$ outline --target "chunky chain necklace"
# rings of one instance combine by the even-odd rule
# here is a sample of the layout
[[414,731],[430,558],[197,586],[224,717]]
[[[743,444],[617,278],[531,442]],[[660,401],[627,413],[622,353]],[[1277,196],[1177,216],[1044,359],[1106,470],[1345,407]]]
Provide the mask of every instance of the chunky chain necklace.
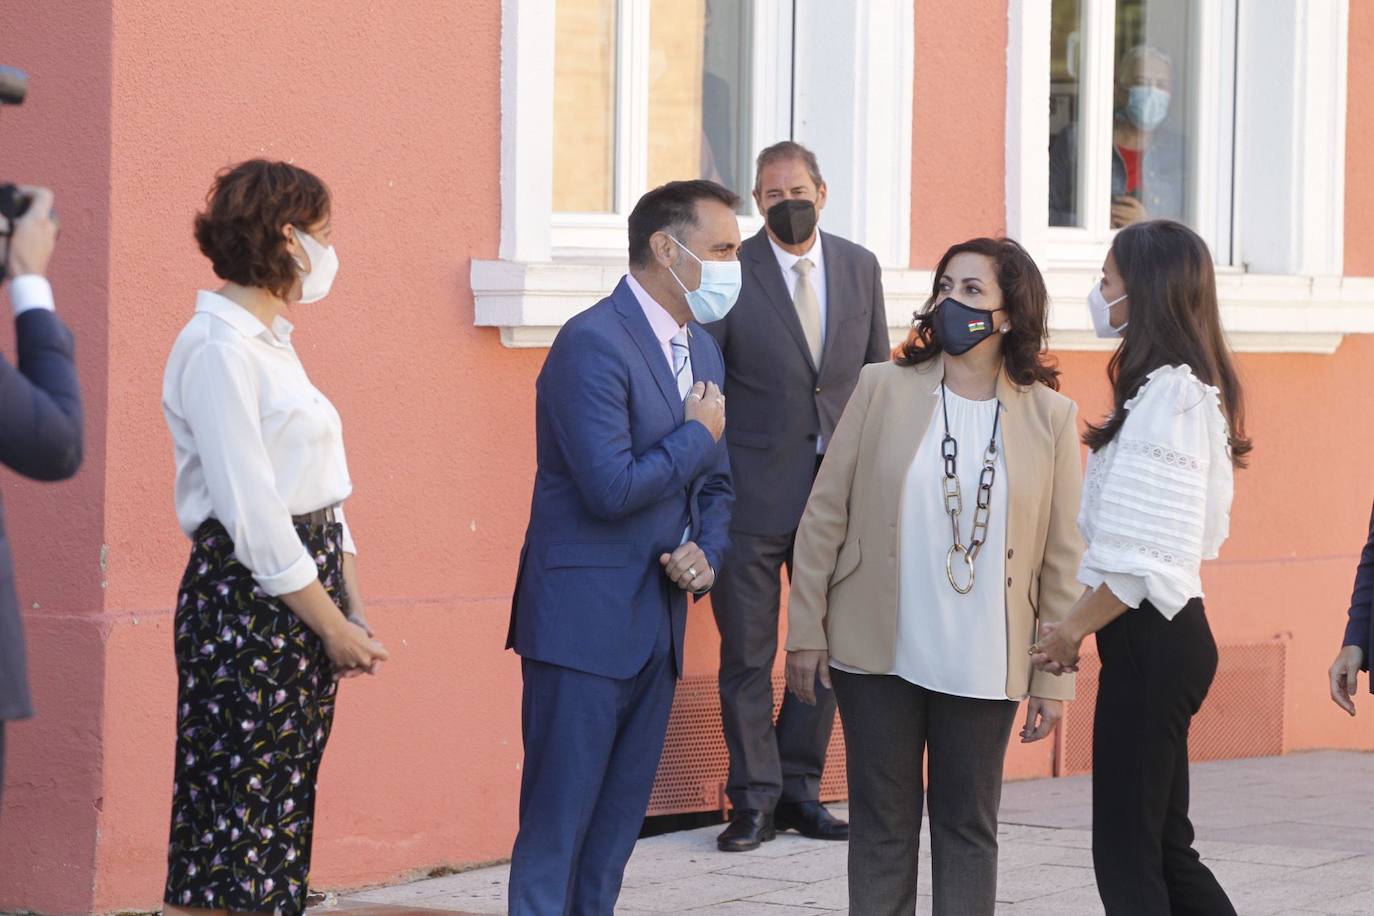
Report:
[[[986,540],[990,516],[991,494],[996,475],[997,435],[1000,419],[1000,405],[995,415],[992,434],[986,449],[980,474],[970,542],[967,548],[962,544],[959,521],[963,506],[960,482],[957,472],[958,441],[950,434],[946,388],[942,379],[941,394],[944,423],[944,435],[941,446],[944,468],[942,483],[945,510],[950,517],[952,530],[952,545],[946,555],[946,569],[949,582],[957,593],[965,596],[972,590],[976,577],[975,562]],[[961,558],[967,572],[967,584],[961,585],[955,574],[956,557]]]

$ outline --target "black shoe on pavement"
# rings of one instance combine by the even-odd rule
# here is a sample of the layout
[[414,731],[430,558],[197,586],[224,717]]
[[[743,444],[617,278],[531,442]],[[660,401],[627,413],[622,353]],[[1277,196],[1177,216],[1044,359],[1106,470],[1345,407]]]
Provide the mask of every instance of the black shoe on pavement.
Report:
[[815,839],[844,841],[849,839],[849,824],[831,815],[819,801],[805,801],[803,802],[779,802],[775,809],[774,818],[777,830],[794,829],[806,837]]
[[773,816],[755,809],[737,809],[732,813],[731,823],[717,838],[718,850],[726,852],[742,852],[757,849],[763,843],[775,839],[776,833]]

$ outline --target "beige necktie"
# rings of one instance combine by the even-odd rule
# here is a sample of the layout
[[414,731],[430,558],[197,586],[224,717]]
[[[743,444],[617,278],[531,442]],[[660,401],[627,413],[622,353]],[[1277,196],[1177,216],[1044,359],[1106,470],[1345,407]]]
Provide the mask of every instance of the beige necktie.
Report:
[[819,300],[810,276],[815,264],[806,258],[802,258],[795,262],[793,269],[798,275],[794,293],[794,303],[815,367],[820,368],[823,341],[821,329]]

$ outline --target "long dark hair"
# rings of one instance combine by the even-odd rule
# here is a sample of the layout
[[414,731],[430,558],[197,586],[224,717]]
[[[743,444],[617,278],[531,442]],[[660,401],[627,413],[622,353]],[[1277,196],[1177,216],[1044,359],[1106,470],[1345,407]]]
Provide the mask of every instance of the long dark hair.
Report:
[[949,247],[935,270],[931,294],[914,318],[914,329],[895,360],[901,366],[917,366],[937,357],[943,350],[934,332],[933,317],[936,306],[945,296],[939,286],[951,260],[962,252],[987,256],[995,265],[997,282],[1002,294],[1002,307],[1010,316],[1010,329],[1003,339],[1002,351],[1004,371],[1017,386],[1028,387],[1038,382],[1054,390],[1059,388],[1059,371],[1055,362],[1045,351],[1048,328],[1048,295],[1042,275],[1027,251],[1013,239],[982,237]]
[[1095,452],[1115,440],[1126,419],[1125,403],[1138,392],[1152,371],[1165,366],[1187,365],[1201,382],[1219,388],[1222,409],[1227,419],[1230,457],[1234,467],[1244,468],[1253,443],[1245,434],[1243,394],[1221,326],[1212,256],[1205,242],[1189,228],[1169,219],[1135,223],[1119,231],[1110,252],[1124,280],[1129,308],[1129,330],[1108,364],[1108,376],[1113,388],[1113,413],[1102,425],[1089,425],[1083,441]]

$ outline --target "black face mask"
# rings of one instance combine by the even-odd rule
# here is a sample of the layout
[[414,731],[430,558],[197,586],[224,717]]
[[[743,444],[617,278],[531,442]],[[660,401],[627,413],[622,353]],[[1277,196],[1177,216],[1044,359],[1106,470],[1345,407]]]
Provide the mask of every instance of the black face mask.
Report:
[[794,198],[780,201],[767,210],[767,224],[777,238],[785,244],[800,244],[811,238],[818,220],[818,212],[814,202],[804,199]]
[[946,353],[956,356],[966,353],[996,333],[993,324],[993,312],[977,309],[964,305],[951,297],[944,300],[938,305],[932,320],[936,339]]

